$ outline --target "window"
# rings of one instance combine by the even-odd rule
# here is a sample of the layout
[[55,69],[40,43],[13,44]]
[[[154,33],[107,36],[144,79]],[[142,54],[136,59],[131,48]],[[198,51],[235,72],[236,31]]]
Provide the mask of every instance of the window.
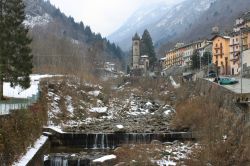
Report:
[[217,49],[218,45],[216,42],[216,47]]

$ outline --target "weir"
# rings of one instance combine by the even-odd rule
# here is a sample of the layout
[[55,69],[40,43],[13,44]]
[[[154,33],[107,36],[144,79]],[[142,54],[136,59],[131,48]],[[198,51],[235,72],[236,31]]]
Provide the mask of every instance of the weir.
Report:
[[186,140],[193,140],[194,138],[193,134],[190,132],[181,132],[159,133],[94,133],[90,134],[80,133],[58,133],[54,131],[52,135],[50,135],[51,146],[62,146],[79,147],[87,149],[113,149],[121,145],[126,144],[150,144],[152,140],[157,140],[161,142],[169,142],[177,140],[183,141]]

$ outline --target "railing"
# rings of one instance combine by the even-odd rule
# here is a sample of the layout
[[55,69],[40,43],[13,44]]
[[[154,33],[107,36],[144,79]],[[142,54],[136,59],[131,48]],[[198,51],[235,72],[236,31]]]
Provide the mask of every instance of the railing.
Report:
[[0,101],[0,116],[3,115],[7,115],[11,113],[11,111],[23,109],[27,109],[27,108],[35,103],[36,103],[39,98],[39,92],[35,95],[31,95],[33,96],[25,99],[11,99],[3,101]]

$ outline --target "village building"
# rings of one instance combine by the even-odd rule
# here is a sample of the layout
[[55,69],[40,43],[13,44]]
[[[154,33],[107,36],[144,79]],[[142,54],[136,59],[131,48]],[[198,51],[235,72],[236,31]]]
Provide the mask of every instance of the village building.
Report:
[[192,67],[191,66],[192,63],[191,58],[195,51],[199,51],[199,55],[202,56],[204,52],[211,52],[211,47],[212,45],[210,41],[205,40],[202,40],[198,41],[191,43],[185,45],[184,43],[177,43],[174,49],[166,53],[166,58],[165,56],[166,62],[165,60],[166,66],[165,64],[166,68],[168,68],[174,66]]
[[147,74],[149,67],[149,59],[148,55],[141,55],[140,48],[141,43],[141,39],[139,35],[136,33],[132,39],[132,57],[131,70],[131,74],[136,76],[145,75]]
[[[249,49],[250,49],[250,12],[246,12],[248,13],[245,13],[235,21],[235,25],[232,34],[231,32],[230,45],[230,56],[231,74],[234,75],[238,75],[240,74],[241,64],[241,51],[245,51]],[[243,54],[246,55],[247,57],[247,54]]]
[[218,70],[218,74],[223,75],[228,75],[231,73],[230,70],[230,48],[229,50],[230,37],[228,36],[216,35],[211,39],[213,42],[212,50],[213,56],[212,60],[215,65],[216,66]]

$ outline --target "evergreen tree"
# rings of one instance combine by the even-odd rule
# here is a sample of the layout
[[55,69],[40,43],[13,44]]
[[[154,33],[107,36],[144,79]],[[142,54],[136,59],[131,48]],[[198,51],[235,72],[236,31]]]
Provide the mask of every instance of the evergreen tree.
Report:
[[191,68],[194,69],[199,69],[200,67],[200,60],[199,51],[198,53],[197,49],[191,57],[191,63],[192,61]]
[[212,63],[212,56],[211,52],[205,52],[203,55],[202,60],[202,64],[203,66],[207,66],[207,65]]
[[23,24],[25,17],[25,8],[24,4],[22,0],[0,0],[0,97],[3,98],[3,81],[9,81],[11,84],[11,86],[15,86],[19,85],[23,88],[28,88],[30,85],[30,78],[29,76],[32,72],[33,65],[32,64],[32,59],[31,50],[29,46],[32,40],[28,36],[28,30]]
[[148,55],[149,57],[149,65],[151,69],[152,69],[154,65],[157,60],[155,52],[153,43],[152,39],[148,30],[146,29],[143,34],[142,37],[141,42],[141,46],[140,51],[141,49],[141,55]]

